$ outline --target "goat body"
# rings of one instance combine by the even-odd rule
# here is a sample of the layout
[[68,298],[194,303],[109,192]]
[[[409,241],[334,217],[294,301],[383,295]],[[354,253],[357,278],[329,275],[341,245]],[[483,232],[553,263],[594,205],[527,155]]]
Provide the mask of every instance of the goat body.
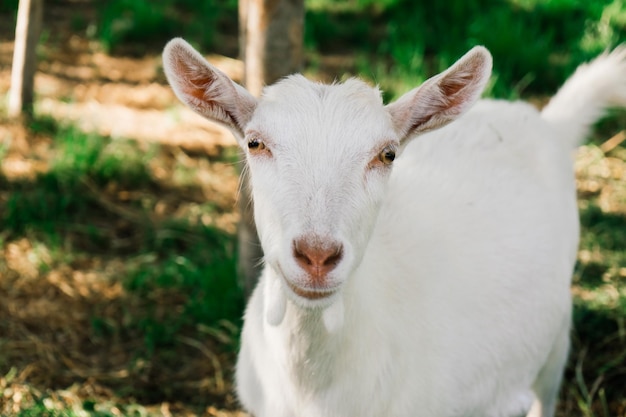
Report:
[[230,127],[246,154],[250,170],[256,222],[265,254],[265,269],[246,309],[241,349],[237,366],[237,391],[244,407],[258,417],[453,417],[552,416],[568,351],[571,314],[570,282],[576,257],[579,229],[571,153],[607,106],[626,106],[626,48],[618,49],[579,69],[541,113],[526,103],[478,99],[491,71],[491,55],[483,48],[473,49],[448,70],[385,107],[378,91],[357,80],[329,86],[313,83],[295,75],[267,88],[259,101],[208,63],[182,40],[171,40],[164,52],[165,71],[178,97],[202,115]]

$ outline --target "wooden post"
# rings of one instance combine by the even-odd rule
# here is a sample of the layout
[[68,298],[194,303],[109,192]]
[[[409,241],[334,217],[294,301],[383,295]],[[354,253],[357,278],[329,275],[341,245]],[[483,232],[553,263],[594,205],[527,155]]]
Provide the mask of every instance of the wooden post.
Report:
[[32,116],[34,95],[34,78],[37,63],[36,54],[36,49],[41,31],[43,11],[43,0],[19,0],[15,39],[8,109],[8,116],[12,118],[18,118],[24,115]]
[[[244,84],[251,93],[257,96],[261,95],[263,87],[270,84],[287,75],[301,71],[303,53],[304,0],[239,0],[240,49],[244,65]],[[242,184],[239,202],[240,222],[238,232],[239,254],[238,270],[240,282],[248,296],[252,292],[261,269],[262,250],[257,235],[253,217],[253,210],[249,192],[249,180],[244,173],[241,177]]]

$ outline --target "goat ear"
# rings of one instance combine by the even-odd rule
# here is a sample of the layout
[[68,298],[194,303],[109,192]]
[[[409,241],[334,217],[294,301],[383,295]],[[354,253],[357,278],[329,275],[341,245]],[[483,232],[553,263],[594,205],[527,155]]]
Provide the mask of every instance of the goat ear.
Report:
[[486,48],[478,46],[468,52],[446,71],[429,79],[419,87],[407,93],[395,102],[387,106],[390,113],[395,127],[403,141],[417,134],[441,127],[456,119],[471,107],[480,96],[491,74],[492,62],[491,54]]
[[190,45],[182,39],[177,38],[170,41],[164,49],[163,54],[164,71],[169,82],[178,98],[196,112],[206,118],[224,125],[232,131],[240,141],[243,137],[243,132],[253,113],[257,103],[256,99],[242,87],[235,83],[226,75],[210,64]]

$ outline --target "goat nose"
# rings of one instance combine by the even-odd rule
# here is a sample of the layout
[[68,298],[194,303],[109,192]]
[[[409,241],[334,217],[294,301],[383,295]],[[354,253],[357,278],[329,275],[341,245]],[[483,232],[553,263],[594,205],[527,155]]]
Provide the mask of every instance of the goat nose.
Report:
[[340,261],[343,255],[343,246],[338,242],[332,242],[324,241],[318,242],[309,240],[304,238],[294,241],[294,257],[299,266],[308,273],[311,279],[319,284],[322,284],[327,275],[333,270]]

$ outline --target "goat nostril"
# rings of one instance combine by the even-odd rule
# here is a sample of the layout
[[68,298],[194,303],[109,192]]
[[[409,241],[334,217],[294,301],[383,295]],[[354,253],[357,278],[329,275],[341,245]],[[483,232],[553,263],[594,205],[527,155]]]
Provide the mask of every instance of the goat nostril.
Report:
[[333,266],[335,265],[341,260],[343,252],[342,246],[337,246],[337,247],[334,253],[327,258],[323,263],[324,266]]
[[304,253],[298,248],[297,242],[294,246],[294,256],[299,263],[304,263],[308,265],[312,265],[311,259]]
[[312,244],[303,239],[294,241],[293,250],[293,255],[296,261],[302,268],[315,275],[325,275],[333,269],[340,261],[343,255],[343,246],[338,243]]

